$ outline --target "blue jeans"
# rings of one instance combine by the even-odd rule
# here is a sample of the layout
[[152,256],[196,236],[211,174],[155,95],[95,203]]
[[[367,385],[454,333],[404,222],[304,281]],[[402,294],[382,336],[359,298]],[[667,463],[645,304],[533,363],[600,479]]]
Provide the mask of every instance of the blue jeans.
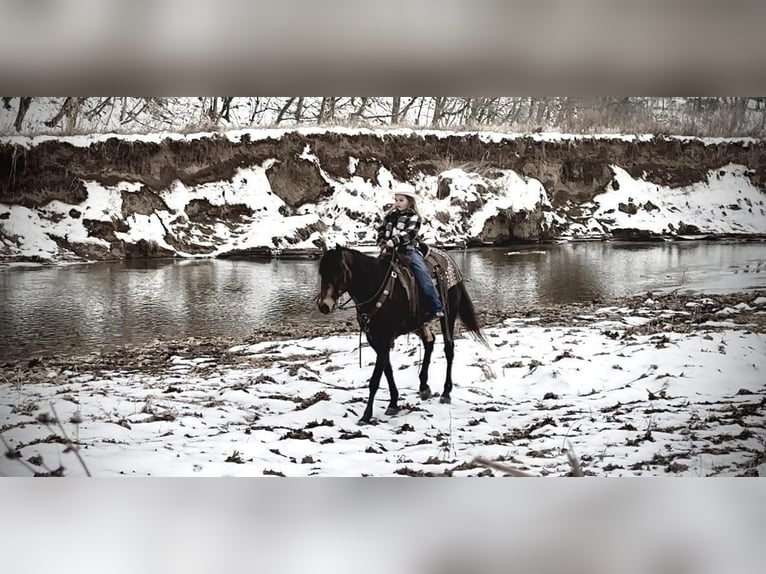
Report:
[[411,248],[406,251],[411,261],[411,266],[415,277],[419,285],[424,296],[430,304],[432,313],[442,311],[442,305],[432,281],[429,271],[423,256],[419,250]]

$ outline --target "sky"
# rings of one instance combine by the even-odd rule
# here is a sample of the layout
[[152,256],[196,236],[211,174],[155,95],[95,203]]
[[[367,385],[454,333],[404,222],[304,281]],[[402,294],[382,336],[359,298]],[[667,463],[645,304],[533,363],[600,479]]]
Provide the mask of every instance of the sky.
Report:
[[[500,170],[490,178],[455,165],[436,176],[420,175],[412,181],[402,182],[381,166],[377,186],[356,175],[338,180],[326,173],[308,145],[300,157],[316,163],[334,194],[316,204],[305,204],[287,218],[278,211],[285,204],[272,192],[266,173],[274,159],[238,170],[230,182],[216,182],[190,187],[178,181],[158,193],[170,208],[150,215],[133,214],[125,221],[129,229],[114,235],[130,243],[147,238],[183,257],[192,257],[189,253],[178,252],[165,241],[166,229],[211,249],[209,257],[249,248],[314,249],[318,240],[327,244],[370,245],[374,243],[373,223],[392,200],[390,189],[398,185],[408,186],[420,195],[419,208],[423,217],[422,235],[426,241],[460,244],[480,233],[486,220],[504,209],[529,210],[550,205],[550,199],[539,180],[523,177],[511,170]],[[544,226],[570,222],[561,239],[600,239],[608,236],[610,228],[633,227],[666,234],[682,222],[695,225],[704,233],[766,234],[766,207],[763,193],[749,180],[747,167],[731,164],[707,173],[707,180],[684,188],[667,188],[630,175],[617,165],[610,166],[618,186],[609,185],[591,201],[580,207],[585,220],[569,220],[565,211],[544,211]],[[105,220],[122,219],[122,192],[137,192],[141,185],[124,181],[108,187],[93,180],[85,182],[88,198],[78,205],[54,201],[39,209],[0,203],[0,231],[0,255],[7,257],[34,257],[55,262],[67,258],[50,236],[68,237],[69,241],[109,247],[107,241],[89,236],[82,219]],[[213,205],[240,203],[253,209],[253,217],[233,226],[218,222],[212,232],[178,215],[192,200],[205,199]],[[288,130],[236,130],[224,135],[236,141],[246,134],[253,140],[282,135]],[[161,141],[165,137],[192,139],[211,134],[154,134],[118,136],[127,140]],[[115,135],[102,134],[59,138],[82,147]],[[455,198],[469,201],[481,198],[485,205],[473,215],[451,201]],[[619,203],[633,203],[640,207],[650,201],[660,209],[648,211],[640,208],[634,216],[618,210]],[[299,129],[299,133],[337,132],[386,134],[391,130]],[[436,197],[438,176],[452,179],[450,196],[442,200]],[[32,146],[48,140],[50,136],[4,138],[0,139]],[[319,222],[326,228],[300,240],[297,231]],[[493,142],[518,135],[487,132],[479,136]],[[566,134],[531,134],[535,138],[552,140],[580,137]],[[84,215],[75,219],[68,214],[73,207]],[[348,208],[362,216],[354,220],[347,215]],[[348,164],[353,175],[357,158],[352,157]],[[432,132],[443,138],[453,132]],[[623,136],[628,140],[643,136]],[[449,218],[436,216],[449,213]]]

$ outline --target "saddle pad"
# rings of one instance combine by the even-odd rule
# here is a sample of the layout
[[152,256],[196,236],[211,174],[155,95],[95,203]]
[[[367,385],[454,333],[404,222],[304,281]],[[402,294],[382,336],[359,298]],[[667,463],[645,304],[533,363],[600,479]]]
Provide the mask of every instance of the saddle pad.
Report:
[[438,266],[441,272],[440,279],[446,282],[447,290],[463,281],[462,274],[452,258],[444,251],[431,246],[429,249],[426,261],[432,272],[434,267]]

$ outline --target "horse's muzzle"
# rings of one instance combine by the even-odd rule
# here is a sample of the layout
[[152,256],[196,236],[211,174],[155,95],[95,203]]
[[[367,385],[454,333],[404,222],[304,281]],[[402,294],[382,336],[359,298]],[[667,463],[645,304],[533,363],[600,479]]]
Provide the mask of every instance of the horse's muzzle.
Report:
[[328,304],[323,301],[320,301],[317,303],[319,311],[324,314],[328,314],[331,312],[331,308]]

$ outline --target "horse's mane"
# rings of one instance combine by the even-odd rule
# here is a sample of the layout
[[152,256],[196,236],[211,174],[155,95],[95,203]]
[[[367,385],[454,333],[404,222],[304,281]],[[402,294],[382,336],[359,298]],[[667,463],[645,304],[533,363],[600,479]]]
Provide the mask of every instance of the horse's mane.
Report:
[[325,252],[320,262],[319,272],[323,276],[340,267],[344,260],[344,253],[348,253],[353,259],[354,263],[363,266],[359,273],[366,274],[373,271],[378,272],[388,265],[389,261],[368,255],[355,249],[341,246],[338,246]]

